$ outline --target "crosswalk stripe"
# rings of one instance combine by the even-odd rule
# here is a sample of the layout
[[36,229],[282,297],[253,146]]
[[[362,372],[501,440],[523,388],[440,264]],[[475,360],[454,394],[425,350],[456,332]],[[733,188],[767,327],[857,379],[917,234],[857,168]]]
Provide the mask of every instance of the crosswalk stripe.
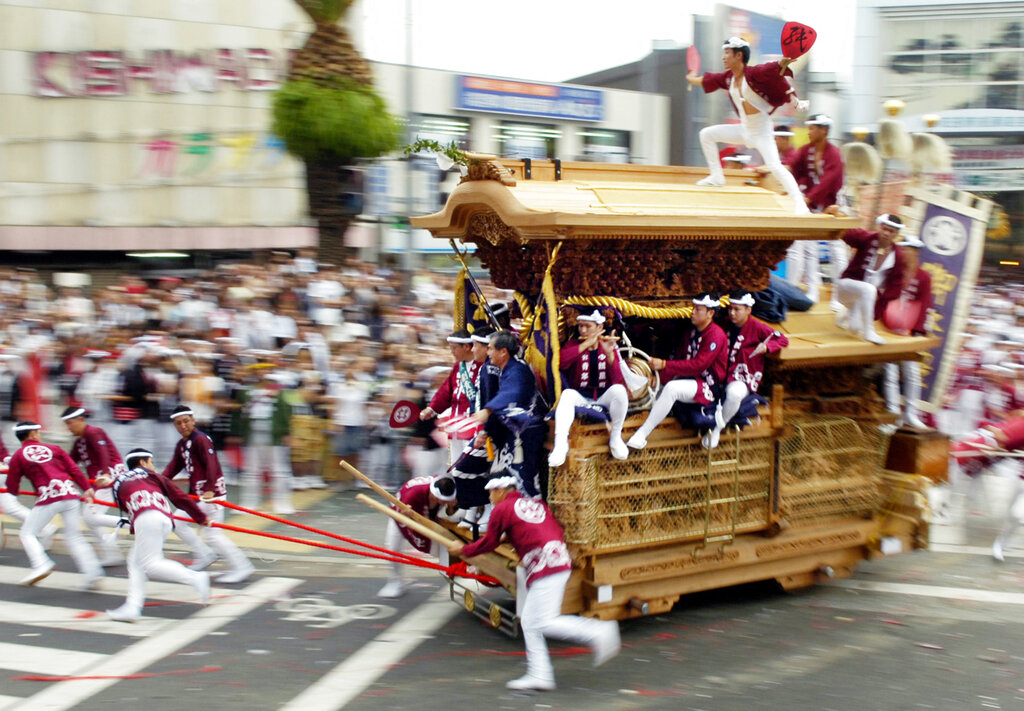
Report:
[[10,696],[0,695],[0,711],[3,711],[16,702],[21,701],[20,697],[14,697]]
[[430,599],[350,656],[346,660],[281,708],[281,711],[334,711],[341,709],[400,661],[412,650],[421,644],[449,621],[461,608],[451,602],[447,588],[442,588]]
[[34,674],[74,674],[79,670],[101,662],[110,655],[76,651],[57,648],[35,646],[0,642],[0,668]]
[[[146,598],[152,599],[191,602],[197,599],[194,589],[186,585],[148,580],[146,587]],[[54,571],[35,586],[41,589],[49,589],[78,590],[85,578],[77,572]],[[97,589],[88,594],[92,593],[125,597],[128,591],[128,580],[124,577],[107,576],[102,578]],[[29,567],[0,566],[0,584],[16,584],[27,575]],[[214,597],[227,591],[215,588],[212,593]]]
[[204,637],[262,605],[281,596],[303,581],[293,578],[269,577],[260,580],[233,594],[227,603],[217,601],[187,618],[177,621],[152,637],[135,643],[115,654],[103,656],[87,668],[78,669],[75,675],[106,678],[79,679],[73,684],[52,684],[37,694],[17,701],[5,711],[46,709],[50,711],[62,711],[75,708],[85,700],[118,683],[120,677],[134,674]]
[[134,624],[127,624],[110,620],[104,611],[72,608],[41,604],[12,602],[8,601],[0,605],[0,623],[69,630],[143,638],[159,632],[163,627],[174,622],[156,617],[145,617]]

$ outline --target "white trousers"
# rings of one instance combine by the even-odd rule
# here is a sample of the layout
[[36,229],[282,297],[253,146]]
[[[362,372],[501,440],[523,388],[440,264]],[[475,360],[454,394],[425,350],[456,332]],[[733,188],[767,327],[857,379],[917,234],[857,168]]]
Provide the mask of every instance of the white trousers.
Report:
[[[402,552],[405,547],[410,547],[399,529],[398,523],[393,519],[389,518],[385,533],[385,540],[384,547],[397,553]],[[401,580],[403,576],[403,572],[405,564],[392,561],[391,563],[393,572],[392,579],[397,580]],[[436,542],[431,544],[430,554],[435,556],[438,555],[438,545]]]
[[[174,529],[179,538],[189,546],[195,558],[209,557],[214,552],[228,563],[232,570],[250,569],[251,564],[248,559],[235,543],[230,540],[221,529],[210,527],[202,527],[199,534],[189,525],[182,521],[176,521]],[[224,523],[224,508],[214,503],[198,502],[200,508],[213,523]],[[174,511],[174,515],[192,520],[188,513],[179,509]]]
[[727,384],[722,407],[723,422],[727,425],[737,413],[744,399],[751,393],[746,383],[739,381],[734,381]]
[[784,188],[794,204],[794,212],[801,214],[809,213],[805,200],[793,175],[782,163],[775,143],[773,122],[770,116],[762,112],[751,115],[741,114],[742,123],[714,125],[706,127],[700,131],[699,136],[703,154],[710,170],[710,177],[717,181],[724,181],[724,175],[719,156],[717,143],[739,144],[756,149],[762,157],[764,165]]
[[100,546],[104,558],[108,557],[120,557],[120,552],[115,537],[108,538],[108,534],[117,527],[120,521],[120,516],[115,514],[118,508],[105,505],[105,503],[114,503],[111,488],[100,488],[95,490],[94,498],[97,503],[85,503],[82,507],[82,517],[86,525]]
[[[517,566],[517,613],[519,616],[526,650],[527,664],[527,674],[536,678],[554,682],[554,672],[545,638],[557,639],[592,646],[607,625],[617,623],[571,615],[561,614],[565,586],[570,576],[569,570],[542,577],[527,586],[525,568]],[[525,595],[518,595],[520,591],[525,591]]]
[[1017,529],[1024,521],[1024,481],[1018,478],[1016,485],[1016,489],[1006,513],[1003,526],[997,538],[1004,548],[1008,547],[1010,541]]
[[80,572],[90,577],[100,577],[103,572],[95,553],[80,530],[80,501],[76,499],[67,499],[47,504],[34,506],[29,512],[21,528],[19,536],[26,554],[33,569],[41,568],[52,563],[38,539],[39,532],[58,514],[62,516],[65,540],[71,555]]
[[[922,392],[922,385],[920,363],[916,361],[904,361],[897,363],[887,363],[885,367],[885,397],[887,408],[891,413],[917,417],[917,406],[920,400]],[[902,409],[900,401],[901,389],[901,373],[904,393],[904,403]]]
[[620,384],[613,384],[595,401],[585,397],[579,392],[573,389],[563,390],[560,396],[555,412],[555,431],[554,435],[555,447],[560,442],[564,444],[568,441],[569,431],[575,418],[575,407],[595,403],[608,409],[611,419],[610,423],[611,427],[610,440],[620,439],[623,425],[628,409],[628,402],[629,396],[624,386]]
[[644,423],[636,432],[645,439],[670,413],[675,402],[694,403],[698,390],[698,384],[696,380],[690,379],[680,379],[670,381],[663,386]]
[[806,293],[813,301],[817,301],[821,282],[821,277],[819,269],[818,242],[811,240],[794,240],[787,250],[786,263],[786,279],[795,285],[806,284],[808,288]]
[[876,288],[868,282],[847,278],[841,278],[836,286],[836,295],[840,303],[848,309],[848,325],[851,330],[864,336],[874,333],[874,313],[878,292]]
[[[189,585],[199,590],[203,574],[189,569],[180,563],[164,557],[163,549],[164,541],[172,530],[172,520],[159,511],[148,510],[141,512],[134,520],[134,542],[127,557],[127,567],[129,582],[129,589],[125,605],[136,613],[141,613],[145,598],[145,585],[150,578]],[[178,526],[185,526],[179,521]]]
[[292,476],[288,446],[272,445],[270,435],[257,434],[252,436],[252,443],[245,448],[245,468],[241,478],[241,497],[240,504],[246,508],[255,509],[261,504],[263,471],[269,472],[271,479],[271,494],[274,507],[289,507],[291,503],[291,480]]

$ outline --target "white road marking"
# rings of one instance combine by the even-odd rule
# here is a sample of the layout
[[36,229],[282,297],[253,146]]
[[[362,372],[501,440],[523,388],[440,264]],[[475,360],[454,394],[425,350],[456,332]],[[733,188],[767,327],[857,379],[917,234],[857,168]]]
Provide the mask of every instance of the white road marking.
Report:
[[21,700],[3,711],[22,709],[26,711],[62,711],[75,708],[78,704],[117,683],[121,677],[137,673],[160,660],[195,642],[258,607],[284,594],[301,583],[300,579],[269,577],[260,580],[232,595],[227,604],[217,602],[180,621],[154,636],[134,644],[113,655],[105,655],[99,662],[80,668],[63,670],[64,674],[78,676],[113,677],[102,679],[81,679],[72,684],[55,683],[35,695]]
[[146,617],[133,624],[127,624],[111,620],[104,612],[90,609],[79,609],[32,603],[4,602],[0,607],[0,623],[12,624],[126,636],[144,638],[156,633],[174,621],[155,617]]
[[50,647],[44,647],[0,642],[0,668],[32,674],[66,674],[68,669],[81,669],[100,662],[110,655],[68,650]]
[[22,699],[19,697],[14,697],[10,696],[0,695],[0,711],[3,711],[9,707],[14,706],[12,705]]
[[[943,553],[949,553],[971,555],[978,555],[987,557],[991,557],[992,553],[992,546],[975,546],[941,543],[930,543],[928,549],[930,552]],[[1004,551],[1004,558],[1024,558],[1024,551]]]
[[[195,590],[187,585],[154,581],[148,581],[146,587],[146,598],[153,599],[191,602],[197,599]],[[59,589],[79,591],[84,578],[80,573],[74,572],[55,571],[34,586],[40,589]],[[126,577],[116,577],[106,576],[100,579],[98,589],[82,595],[97,594],[125,597],[128,591],[128,581]],[[29,567],[0,566],[0,584],[8,584],[17,585],[28,573]],[[230,590],[221,588],[213,588],[212,594],[215,599],[218,594],[226,594]]]
[[281,708],[280,711],[335,711],[344,707],[397,663],[462,610],[450,600],[447,588],[443,587],[427,602],[408,614]]
[[1005,592],[989,590],[883,582],[847,579],[828,582],[828,586],[871,592],[889,593],[907,595],[911,595],[989,603],[1019,605],[1024,605],[1024,593]]

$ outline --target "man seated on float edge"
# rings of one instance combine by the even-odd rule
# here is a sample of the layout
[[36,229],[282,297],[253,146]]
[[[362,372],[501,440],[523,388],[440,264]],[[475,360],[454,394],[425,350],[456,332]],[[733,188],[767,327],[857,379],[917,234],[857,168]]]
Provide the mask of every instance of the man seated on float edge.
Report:
[[[645,422],[634,434],[627,443],[630,448],[643,449],[651,432],[667,417],[676,403],[696,403],[703,406],[712,404],[718,399],[726,376],[727,354],[727,339],[723,329],[713,322],[716,309],[720,307],[719,301],[707,292],[693,299],[693,305],[690,320],[693,327],[687,330],[677,351],[683,357],[673,360],[651,358],[651,369],[661,372],[663,388],[651,409]],[[721,408],[715,411],[716,425],[721,422]]]
[[569,431],[576,415],[576,407],[595,404],[607,409],[611,419],[609,446],[612,456],[617,459],[627,459],[628,450],[620,435],[627,412],[629,396],[620,367],[616,335],[604,335],[605,316],[597,309],[589,314],[582,314],[577,317],[578,338],[572,338],[561,347],[559,368],[565,373],[569,388],[562,390],[554,415],[555,429],[553,447],[548,459],[549,466],[555,467],[564,464],[569,448],[568,441]]
[[846,311],[837,316],[836,324],[841,328],[849,329],[867,341],[882,346],[887,342],[875,331],[874,322],[881,318],[888,303],[900,296],[905,268],[903,255],[895,242],[903,227],[901,217],[890,214],[882,214],[875,220],[879,231],[871,232],[861,229],[849,229],[841,238],[855,250],[836,287],[836,296]]
[[809,210],[794,177],[781,162],[775,141],[772,114],[778,107],[788,103],[798,110],[806,110],[808,102],[799,100],[787,77],[792,75],[789,58],[749,67],[750,45],[740,37],[731,37],[723,45],[722,63],[725,71],[718,73],[706,73],[701,77],[692,72],[685,77],[690,85],[701,86],[707,94],[720,89],[725,89],[741,122],[708,126],[701,130],[699,136],[702,150],[711,174],[696,184],[706,186],[724,186],[726,183],[717,148],[718,143],[742,144],[759,150],[765,166],[783,187],[793,202],[793,213],[799,215],[809,214]]
[[757,391],[762,379],[766,355],[778,352],[789,345],[788,337],[751,315],[755,301],[752,293],[745,290],[737,290],[730,295],[728,310],[730,324],[727,329],[728,342],[727,377],[721,420],[716,419],[716,427],[707,435],[706,447],[715,448],[718,444],[722,430],[730,423],[740,410],[746,398]]

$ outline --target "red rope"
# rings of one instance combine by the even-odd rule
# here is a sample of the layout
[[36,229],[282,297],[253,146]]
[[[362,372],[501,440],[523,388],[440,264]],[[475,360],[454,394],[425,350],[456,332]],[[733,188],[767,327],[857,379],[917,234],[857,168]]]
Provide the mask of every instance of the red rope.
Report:
[[[489,576],[469,573],[464,562],[460,561],[447,566],[417,558],[407,554],[382,548],[369,543],[349,538],[236,505],[221,501],[206,502],[215,503],[248,514],[265,518],[313,533],[385,553],[385,555],[336,546],[316,541],[238,527],[226,524],[212,523],[216,527],[235,532],[288,542],[396,563],[409,565],[442,572],[448,577],[462,577],[477,580],[489,586],[501,585],[499,581]],[[93,502],[117,509],[117,504],[96,500]],[[194,523],[191,518],[172,516],[175,520]],[[18,494],[35,496],[35,492],[19,491]],[[6,488],[0,487],[0,492],[7,492]],[[197,496],[192,499],[201,500]]]

